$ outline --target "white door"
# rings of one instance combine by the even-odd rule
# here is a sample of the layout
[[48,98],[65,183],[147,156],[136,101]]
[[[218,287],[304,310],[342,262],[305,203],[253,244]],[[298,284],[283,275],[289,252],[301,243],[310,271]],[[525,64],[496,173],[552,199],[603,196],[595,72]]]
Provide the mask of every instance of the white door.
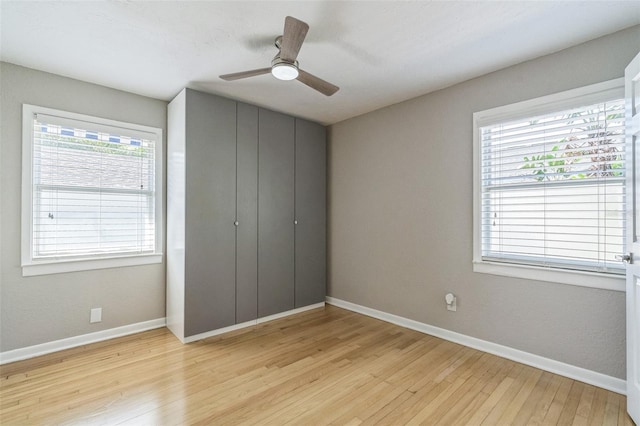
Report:
[[636,424],[640,425],[640,181],[640,54],[638,54],[628,66],[625,71],[626,127],[627,151],[627,243],[628,253],[626,273],[627,346],[627,407],[629,414]]

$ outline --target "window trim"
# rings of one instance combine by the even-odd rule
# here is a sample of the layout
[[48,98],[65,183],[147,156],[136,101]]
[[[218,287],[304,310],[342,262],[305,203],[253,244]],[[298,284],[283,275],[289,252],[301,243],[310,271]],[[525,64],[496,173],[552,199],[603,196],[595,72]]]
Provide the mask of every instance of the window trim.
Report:
[[[22,119],[22,183],[21,264],[23,276],[32,276],[130,266],[162,263],[163,259],[162,249],[164,245],[163,220],[163,130],[159,128],[124,122],[28,104],[23,104]],[[101,126],[124,128],[136,132],[141,132],[154,134],[156,138],[155,159],[155,248],[154,253],[98,256],[92,255],[85,258],[61,259],[51,258],[34,260],[32,256],[33,250],[33,179],[33,118],[35,114],[45,114],[72,120],[88,122]]]
[[615,97],[624,98],[624,77],[591,85],[477,112],[473,113],[473,271],[483,273],[557,283],[625,292],[626,287],[624,275],[617,276],[611,274],[535,266],[514,263],[512,264],[482,260],[482,243],[481,180],[482,172],[481,163],[480,128],[498,122],[513,120],[544,114],[550,111],[567,109],[591,103],[595,103]]

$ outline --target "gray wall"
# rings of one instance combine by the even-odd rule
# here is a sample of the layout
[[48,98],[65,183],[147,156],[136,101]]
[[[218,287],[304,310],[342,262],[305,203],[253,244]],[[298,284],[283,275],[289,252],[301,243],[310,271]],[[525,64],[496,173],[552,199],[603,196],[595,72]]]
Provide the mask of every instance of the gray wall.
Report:
[[[550,55],[486,75],[442,90],[333,125],[329,130],[329,295],[338,298],[620,378],[625,378],[625,294],[619,292],[481,274],[472,272],[472,112],[574,88],[623,76],[625,66],[636,54],[640,46],[640,25],[632,28]],[[458,295],[458,311],[450,312],[445,309],[444,296],[450,290]]]
[[[20,266],[21,186],[22,103],[27,103],[162,128],[166,138],[166,102],[156,100],[21,67],[0,62],[0,87],[2,94],[0,105],[1,128],[0,139],[0,180],[1,184],[0,201],[2,212],[0,219],[0,324],[0,352],[135,323],[165,317],[165,265],[160,264],[22,278]],[[89,324],[89,316],[91,307],[103,307],[103,319],[101,323]]]

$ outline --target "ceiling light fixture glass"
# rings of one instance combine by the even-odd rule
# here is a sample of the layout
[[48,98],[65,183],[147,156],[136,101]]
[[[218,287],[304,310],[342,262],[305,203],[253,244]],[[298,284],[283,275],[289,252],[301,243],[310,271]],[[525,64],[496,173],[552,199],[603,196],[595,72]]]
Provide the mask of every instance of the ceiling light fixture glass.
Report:
[[299,74],[298,70],[296,66],[292,64],[282,62],[272,65],[271,72],[274,77],[280,80],[292,80],[297,78]]

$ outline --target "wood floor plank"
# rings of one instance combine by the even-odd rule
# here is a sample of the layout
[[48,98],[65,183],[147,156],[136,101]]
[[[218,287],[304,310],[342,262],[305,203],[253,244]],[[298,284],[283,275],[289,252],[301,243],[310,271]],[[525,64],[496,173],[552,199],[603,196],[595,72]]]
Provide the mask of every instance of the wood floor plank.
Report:
[[[496,372],[492,369],[493,365],[497,363],[497,358],[484,353],[480,360],[483,362],[478,362],[474,367],[474,373],[470,377],[475,377],[477,381],[467,381],[463,386],[464,392],[453,405],[448,405],[445,413],[433,419],[432,423],[439,425],[448,425],[460,423],[464,417],[476,410],[488,396],[481,391]],[[484,396],[484,398],[478,398],[478,396]]]
[[506,393],[511,387],[514,381],[514,379],[510,377],[505,377],[494,391],[488,397],[485,401],[469,420],[469,424],[482,424],[486,418],[493,410]]
[[500,417],[504,414],[504,410],[508,407],[517,394],[527,378],[527,375],[530,374],[531,369],[523,365],[516,365],[509,373],[507,377],[513,379],[508,389],[504,393],[482,422],[483,425],[492,425],[497,424]]
[[562,382],[562,377],[552,374],[548,385],[544,390],[540,399],[533,410],[531,415],[527,421],[527,424],[533,426],[537,426],[542,424],[551,406],[557,392]]
[[329,423],[337,425],[347,424],[355,419],[361,424],[364,420],[369,418],[375,414],[380,412],[393,401],[397,399],[402,394],[406,392],[402,387],[389,385],[385,380],[379,384],[381,390],[380,393],[372,395],[368,398],[360,399],[359,403],[350,407],[345,405],[348,409]]
[[590,411],[587,423],[589,426],[602,425],[604,420],[605,409],[608,392],[605,390],[597,387],[594,393],[594,398],[592,403],[592,407]]
[[540,400],[542,399],[545,392],[554,374],[543,371],[534,387],[531,389],[529,394],[526,398],[520,409],[511,422],[511,426],[521,426],[528,425],[535,412],[535,410]]
[[295,315],[183,345],[167,329],[158,329],[67,350],[28,360],[0,366],[0,425],[64,424],[151,425],[177,424],[198,425],[224,424],[269,425],[393,425],[416,424],[441,425],[524,425],[557,424],[634,426],[626,411],[626,401],[624,396],[411,330],[331,306]]
[[[577,382],[577,381],[573,383],[568,396],[565,402],[560,416],[557,423],[559,425],[569,425],[572,423],[576,416],[577,409],[585,387],[585,383]],[[617,405],[616,408],[617,411]]]
[[514,398],[506,407],[503,413],[499,418],[498,423],[503,424],[513,424],[516,417],[527,401],[538,383],[543,372],[537,369],[530,371],[526,380]]
[[620,403],[620,400],[617,394],[612,393],[607,396],[607,403],[605,407],[605,414],[604,418],[603,425],[618,425],[618,411]]
[[545,425],[556,425],[562,413],[567,399],[574,382],[570,379],[563,377],[559,388],[555,395],[553,400],[546,414],[542,424]]
[[[505,385],[504,380],[514,366],[514,362],[507,362],[503,358],[491,357],[493,365],[489,367],[484,377],[480,377],[480,383],[482,387],[460,414],[450,423],[454,425],[480,424],[496,404],[489,399],[492,398],[497,401],[501,396],[502,390],[498,388]],[[508,382],[504,390],[506,391],[511,382]]]
[[596,388],[593,386],[585,386],[580,400],[577,407],[575,416],[572,424],[576,426],[586,426],[588,422],[589,415],[591,410]]

